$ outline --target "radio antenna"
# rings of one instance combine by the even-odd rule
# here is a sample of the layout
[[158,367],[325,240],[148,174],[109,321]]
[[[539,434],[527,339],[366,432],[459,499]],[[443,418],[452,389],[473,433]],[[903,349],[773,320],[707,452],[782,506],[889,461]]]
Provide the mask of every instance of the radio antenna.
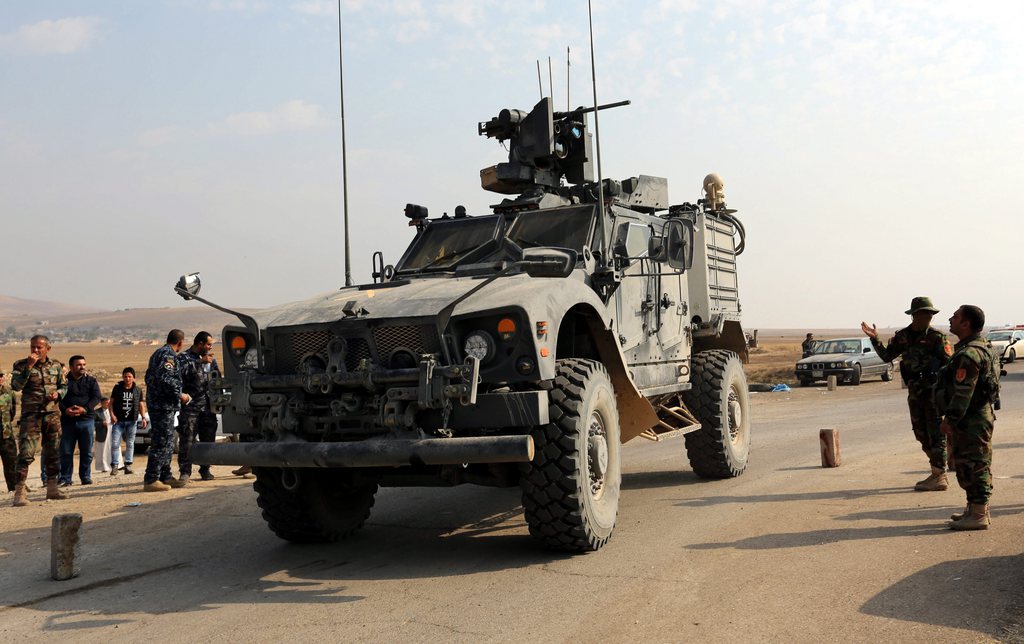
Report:
[[542,100],[544,97],[541,77],[541,73],[540,62],[538,58],[536,62],[537,64],[538,85],[539,89],[540,97]]
[[552,63],[551,58],[552,57],[548,56],[549,78],[549,95],[551,98],[553,104],[553,80]]
[[566,87],[567,95],[567,111],[571,111],[570,94],[570,48],[571,47],[567,46],[567,55],[566,59],[567,75],[567,83]]
[[351,270],[351,265],[349,231],[349,218],[347,180],[347,163],[345,129],[345,116],[343,80],[343,61],[341,0],[338,0],[338,32],[339,54],[339,84],[341,131],[341,140],[343,169],[342,173],[343,193],[344,250],[345,258],[345,286],[353,286]]
[[599,123],[598,115],[599,111],[596,81],[596,66],[595,62],[592,11],[592,1],[588,0],[588,15],[590,38],[590,50],[591,58],[594,117],[594,125],[596,153],[597,187],[599,206],[599,215],[598,219],[599,231],[599,247],[602,265],[608,265],[605,249],[606,241],[605,234],[605,204],[604,199],[601,161]]

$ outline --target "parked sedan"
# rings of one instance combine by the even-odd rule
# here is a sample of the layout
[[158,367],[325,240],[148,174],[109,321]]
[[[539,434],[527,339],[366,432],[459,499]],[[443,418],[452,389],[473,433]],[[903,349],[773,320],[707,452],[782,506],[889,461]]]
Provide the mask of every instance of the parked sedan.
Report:
[[996,329],[988,332],[986,338],[990,341],[994,354],[1002,357],[1003,362],[1013,363],[1016,359],[1019,352],[1024,351],[1024,329]]
[[795,374],[802,386],[808,386],[815,381],[826,380],[830,376],[836,376],[838,382],[858,385],[863,377],[880,376],[883,381],[891,381],[893,377],[893,367],[891,363],[883,362],[867,338],[844,338],[820,341],[816,345],[812,355],[802,359],[796,363]]

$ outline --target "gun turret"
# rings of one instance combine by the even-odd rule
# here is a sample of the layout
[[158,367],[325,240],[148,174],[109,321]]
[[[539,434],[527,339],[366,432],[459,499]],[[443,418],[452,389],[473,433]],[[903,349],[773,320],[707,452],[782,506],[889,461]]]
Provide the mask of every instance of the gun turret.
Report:
[[592,136],[588,128],[586,115],[597,110],[627,105],[629,100],[593,107],[582,107],[566,112],[554,112],[550,97],[544,97],[528,113],[517,109],[503,109],[496,117],[478,124],[478,135],[509,142],[509,161],[481,170],[481,184],[484,189],[503,194],[519,194],[536,187],[553,190],[561,186],[563,177],[569,185],[594,182]]

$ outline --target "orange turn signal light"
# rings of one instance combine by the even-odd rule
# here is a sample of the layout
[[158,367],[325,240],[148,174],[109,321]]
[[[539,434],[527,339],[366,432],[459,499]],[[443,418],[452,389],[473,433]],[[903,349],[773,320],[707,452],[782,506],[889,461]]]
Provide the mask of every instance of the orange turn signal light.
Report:
[[230,344],[232,351],[240,354],[244,352],[246,349],[247,344],[245,339],[242,335],[237,335],[232,338]]
[[509,340],[516,334],[516,324],[514,320],[510,318],[505,318],[500,320],[497,326],[497,333],[505,340]]

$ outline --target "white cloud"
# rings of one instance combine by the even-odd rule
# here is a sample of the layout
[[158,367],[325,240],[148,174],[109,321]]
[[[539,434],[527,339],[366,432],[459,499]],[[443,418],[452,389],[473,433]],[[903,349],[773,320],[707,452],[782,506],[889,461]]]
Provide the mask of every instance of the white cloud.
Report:
[[154,147],[167,144],[172,142],[178,138],[182,132],[181,128],[174,126],[165,126],[148,130],[139,135],[138,140],[140,144],[146,147]]
[[326,0],[310,0],[308,1],[293,3],[290,7],[293,11],[307,15],[320,16],[335,16],[337,4]]
[[421,19],[405,20],[397,25],[393,35],[398,42],[405,43],[409,43],[414,42],[427,35],[432,31],[432,25],[430,21]]
[[210,9],[216,11],[265,11],[268,7],[267,1],[259,0],[212,0],[209,5]]
[[8,34],[0,35],[0,50],[23,54],[69,54],[87,49],[98,37],[101,20],[96,17],[74,17],[55,20],[46,20],[22,26],[16,31]]
[[325,126],[329,122],[319,105],[296,99],[285,103],[270,111],[262,112],[248,112],[232,114],[219,123],[209,126],[212,133],[226,133],[244,136],[260,136],[285,131],[303,130]]

